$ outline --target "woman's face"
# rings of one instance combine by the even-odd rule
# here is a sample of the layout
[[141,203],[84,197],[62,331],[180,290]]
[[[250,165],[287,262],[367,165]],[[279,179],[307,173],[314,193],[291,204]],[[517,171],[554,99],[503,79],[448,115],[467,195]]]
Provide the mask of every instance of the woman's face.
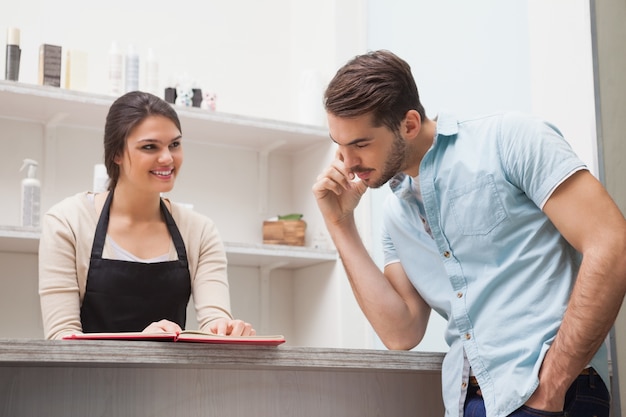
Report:
[[122,155],[116,157],[115,161],[120,167],[119,185],[130,186],[140,191],[153,192],[167,192],[172,190],[176,176],[183,162],[182,138],[181,133],[173,122],[165,116],[148,116],[132,130],[127,138],[126,146]]

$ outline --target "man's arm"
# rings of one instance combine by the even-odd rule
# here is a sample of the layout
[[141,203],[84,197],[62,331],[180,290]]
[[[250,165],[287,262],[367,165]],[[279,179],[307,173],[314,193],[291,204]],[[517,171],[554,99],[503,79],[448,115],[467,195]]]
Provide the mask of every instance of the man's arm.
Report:
[[574,174],[557,188],[544,206],[544,211],[566,240],[583,255],[583,260],[563,321],[555,339],[544,360],[540,373],[540,386],[526,404],[531,407],[549,411],[562,411],[565,393],[582,369],[586,367],[605,339],[618,314],[626,292],[626,220],[605,189],[593,175],[585,170]]
[[336,159],[326,172],[319,176],[313,187],[313,191],[331,237],[340,255],[357,302],[378,335],[386,346],[391,349],[409,349],[417,345],[423,337],[430,313],[430,308],[413,287],[401,265],[397,263],[386,266],[384,275],[371,258],[360,238],[354,219],[353,212],[367,188],[361,181],[353,182],[341,159]]

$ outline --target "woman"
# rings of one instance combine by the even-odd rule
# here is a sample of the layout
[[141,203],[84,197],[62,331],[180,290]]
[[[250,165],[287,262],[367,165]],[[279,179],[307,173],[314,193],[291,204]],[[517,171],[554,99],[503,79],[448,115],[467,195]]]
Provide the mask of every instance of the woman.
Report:
[[135,91],[122,96],[113,103],[106,118],[104,138],[105,164],[110,181],[107,193],[82,192],[66,199],[51,208],[43,218],[39,254],[39,289],[45,337],[49,339],[58,339],[73,333],[140,331],[149,332],[178,332],[185,326],[187,304],[192,293],[200,330],[223,335],[254,335],[255,331],[249,323],[231,317],[225,251],[216,227],[210,219],[160,197],[162,193],[171,191],[183,161],[181,126],[177,115],[171,105],[151,94]]

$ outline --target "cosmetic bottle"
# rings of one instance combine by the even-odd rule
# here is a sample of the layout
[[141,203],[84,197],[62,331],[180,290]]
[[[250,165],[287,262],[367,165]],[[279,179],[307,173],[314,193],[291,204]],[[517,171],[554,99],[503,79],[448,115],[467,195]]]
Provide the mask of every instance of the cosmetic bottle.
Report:
[[135,49],[133,45],[129,45],[125,59],[124,67],[125,69],[125,92],[135,91],[139,90],[139,56]]
[[7,33],[6,55],[5,68],[5,79],[7,80],[18,81],[19,75],[19,70],[21,54],[20,43],[20,30],[17,28],[8,28]]
[[116,42],[113,42],[109,51],[109,72],[108,76],[109,82],[109,94],[116,96],[120,96],[123,92],[123,56]]
[[160,95],[159,90],[159,80],[158,63],[155,52],[152,48],[148,48],[145,64],[146,72],[146,91],[155,95]]
[[25,227],[39,227],[40,221],[40,183],[36,176],[36,171],[38,166],[37,162],[31,159],[24,159],[21,170],[27,169],[27,176],[21,181],[21,225]]
[[99,193],[107,191],[110,179],[107,172],[106,167],[103,163],[94,165],[93,180],[93,187],[92,191],[95,193]]

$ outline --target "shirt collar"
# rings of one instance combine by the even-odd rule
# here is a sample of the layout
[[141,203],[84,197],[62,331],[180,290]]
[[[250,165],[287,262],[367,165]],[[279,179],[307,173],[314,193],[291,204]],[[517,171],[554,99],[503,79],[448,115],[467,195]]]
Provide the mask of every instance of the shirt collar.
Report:
[[[433,147],[436,145],[438,136],[446,137],[455,136],[458,132],[458,120],[454,115],[444,112],[440,112],[436,118],[437,125],[436,126],[436,132]],[[400,172],[389,180],[389,185],[392,191],[397,197],[405,199],[411,192],[411,178],[403,172]]]
[[442,112],[437,115],[436,121],[437,122],[436,129],[436,135],[447,136],[455,136],[458,132],[458,120],[453,114]]

